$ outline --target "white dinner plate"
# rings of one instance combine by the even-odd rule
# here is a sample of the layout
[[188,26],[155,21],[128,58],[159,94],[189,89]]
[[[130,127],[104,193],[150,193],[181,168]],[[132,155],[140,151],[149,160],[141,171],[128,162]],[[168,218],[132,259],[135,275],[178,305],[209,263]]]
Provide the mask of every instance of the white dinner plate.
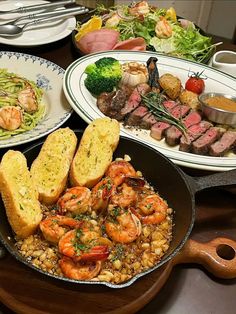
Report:
[[[73,108],[88,124],[96,118],[104,116],[98,108],[96,104],[96,100],[85,87],[84,82],[86,75],[84,71],[87,65],[92,63],[101,58],[107,56],[114,57],[122,63],[134,61],[146,63],[149,57],[158,57],[157,63],[160,75],[166,73],[170,73],[180,78],[183,85],[188,78],[189,71],[200,72],[204,70],[204,75],[208,77],[205,83],[206,87],[205,92],[222,92],[236,96],[236,79],[231,76],[205,65],[186,60],[158,54],[154,52],[118,51],[108,51],[99,53],[87,55],[73,62],[66,70],[63,82],[63,87],[66,97]],[[178,150],[178,146],[172,147],[168,146],[164,140],[158,141],[154,139],[150,136],[150,131],[146,130],[138,130],[135,128],[125,128],[121,123],[121,134],[127,137],[136,139],[153,147],[171,159],[177,164],[188,167],[216,171],[222,171],[229,170],[236,167],[236,155],[231,152],[227,157],[216,157],[197,155],[190,153],[182,152]]]
[[45,106],[45,113],[42,119],[35,128],[29,131],[15,135],[7,139],[0,140],[0,148],[5,148],[30,142],[40,138],[50,133],[61,126],[71,115],[73,111],[64,95],[62,86],[64,73],[64,69],[49,61],[36,56],[16,52],[0,51],[0,68],[8,69],[8,72],[12,72],[33,81],[44,90],[42,102]]
[[[68,36],[75,29],[76,25],[76,20],[73,16],[69,18],[65,19],[33,26],[23,32],[24,33],[17,37],[6,37],[0,36],[0,43],[15,46],[20,46],[24,47],[37,46],[55,42]],[[21,0],[17,1],[13,0],[9,0],[5,1],[0,1],[0,10],[8,10],[15,9],[22,6],[26,6],[40,4],[48,3],[48,1],[34,0]],[[18,14],[14,14],[0,15],[0,24],[6,23],[13,19],[19,18],[23,14]],[[27,15],[31,13],[27,13],[23,15]]]

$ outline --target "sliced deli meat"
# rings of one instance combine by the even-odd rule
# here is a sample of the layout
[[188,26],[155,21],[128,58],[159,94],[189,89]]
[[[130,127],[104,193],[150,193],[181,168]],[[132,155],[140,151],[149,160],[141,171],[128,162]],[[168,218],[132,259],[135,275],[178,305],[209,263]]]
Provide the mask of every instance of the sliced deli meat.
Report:
[[92,31],[84,35],[80,40],[76,42],[76,44],[80,51],[85,54],[88,54],[96,52],[111,50],[125,50],[146,51],[146,44],[144,39],[140,37],[123,41],[119,41],[119,36],[120,36],[119,32],[112,29],[107,29],[103,28],[101,29]]
[[118,42],[113,48],[113,50],[130,50],[141,51],[145,51],[146,49],[146,44],[144,39],[140,37],[136,37],[138,38],[129,39],[122,41]]
[[118,41],[119,35],[121,35],[117,31],[110,29],[98,29],[100,30],[95,30],[88,33],[83,36],[76,44],[82,53],[87,54],[95,52],[110,50],[112,50]]

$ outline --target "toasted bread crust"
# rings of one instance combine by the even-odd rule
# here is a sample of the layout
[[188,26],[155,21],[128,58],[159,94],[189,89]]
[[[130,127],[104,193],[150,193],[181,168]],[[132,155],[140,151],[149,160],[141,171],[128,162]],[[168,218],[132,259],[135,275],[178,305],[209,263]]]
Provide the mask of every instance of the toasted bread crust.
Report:
[[120,130],[120,126],[116,119],[104,118],[95,119],[85,130],[82,137],[77,151],[71,165],[70,174],[70,181],[72,186],[80,185],[81,186],[85,186],[89,188],[93,187],[97,182],[101,179],[112,160],[113,153],[117,146],[119,141]]
[[76,148],[77,142],[77,138],[75,134],[71,129],[67,128],[61,128],[48,135],[42,147],[38,156],[34,161],[31,166],[30,172],[38,190],[39,194],[39,200],[43,203],[48,205],[56,202],[66,186],[68,176],[70,167]]
[[28,170],[25,156],[21,152],[10,150],[3,156],[0,166],[0,190],[3,202],[4,203],[8,220],[15,234],[20,238],[25,238],[34,233],[42,218],[42,214],[40,204],[38,200],[38,193]]

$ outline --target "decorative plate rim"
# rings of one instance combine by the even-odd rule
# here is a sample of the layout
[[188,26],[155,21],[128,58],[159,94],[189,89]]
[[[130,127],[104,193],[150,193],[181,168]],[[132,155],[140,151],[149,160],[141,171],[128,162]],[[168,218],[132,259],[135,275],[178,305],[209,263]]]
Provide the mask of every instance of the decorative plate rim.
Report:
[[[227,86],[225,81],[229,80],[236,84],[236,78],[230,75],[208,66],[209,65],[202,64],[192,61],[165,55],[154,52],[120,51],[116,51],[108,51],[96,53],[84,56],[76,60],[67,67],[63,81],[63,90],[69,102],[78,115],[80,115],[82,119],[89,123],[95,118],[104,116],[99,109],[94,106],[94,104],[89,104],[90,99],[86,99],[85,95],[86,93],[86,97],[88,92],[85,87],[83,82],[84,82],[83,68],[85,63],[92,63],[99,58],[108,55],[118,59],[121,61],[128,61],[129,57],[131,62],[135,55],[137,59],[140,56],[147,59],[149,55],[158,57],[160,62],[171,61],[175,63],[177,69],[178,67],[183,71],[188,71],[188,66],[200,67],[213,74],[221,77],[219,78],[224,78],[224,82],[220,84]],[[215,157],[199,155],[178,151],[170,147],[163,147],[158,144],[158,141],[152,142],[141,139],[142,142],[151,146],[163,153],[175,163],[187,167],[213,171],[221,171],[230,170],[236,167],[236,157]],[[76,96],[72,89],[73,75],[76,70],[79,91],[76,91]],[[138,136],[133,135],[121,126],[121,134],[127,137],[138,139]],[[233,89],[236,95],[236,88],[229,87]],[[77,93],[79,93],[80,96],[78,100]]]
[[[68,120],[73,112],[73,110],[65,98],[65,99],[61,101],[60,106],[61,112],[58,117],[51,116],[45,117],[37,124],[35,128],[29,131],[15,135],[10,138],[4,140],[0,140],[0,148],[7,148],[31,142],[40,138],[50,133],[58,128]],[[9,61],[12,57],[16,57],[16,61],[17,60],[24,58],[25,63],[30,62],[31,64],[35,62],[39,62],[38,66],[41,67],[40,68],[44,66],[46,71],[53,72],[57,73],[57,77],[61,77],[61,84],[60,88],[63,94],[63,79],[65,70],[58,65],[50,61],[43,58],[25,53],[20,52],[4,51],[0,51],[0,62],[3,57],[7,57]],[[49,125],[47,120],[51,120]],[[46,123],[46,127],[42,126]]]

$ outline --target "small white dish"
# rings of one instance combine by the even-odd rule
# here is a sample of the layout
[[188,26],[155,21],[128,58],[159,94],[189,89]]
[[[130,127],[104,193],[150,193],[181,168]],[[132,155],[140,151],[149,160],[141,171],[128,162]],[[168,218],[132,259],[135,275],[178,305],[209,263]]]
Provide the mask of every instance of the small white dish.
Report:
[[222,50],[224,51],[219,51],[214,54],[211,61],[211,65],[215,68],[231,75],[235,77],[236,77],[236,52],[227,50]]
[[43,88],[44,92],[42,103],[46,105],[45,114],[41,121],[37,124],[35,128],[29,131],[15,135],[8,139],[0,140],[0,148],[7,148],[36,140],[50,133],[61,126],[71,115],[73,111],[66,99],[63,93],[62,83],[65,70],[59,66],[49,61],[39,57],[23,53],[4,51],[0,51],[0,67],[33,81],[36,82],[39,87]]
[[[42,45],[54,42],[64,38],[72,33],[76,26],[76,19],[73,17],[53,22],[33,26],[33,27],[26,30],[23,34],[18,37],[6,37],[0,36],[0,43],[8,45],[15,46],[29,47]],[[17,1],[11,0],[0,1],[0,10],[8,10],[15,9],[22,6],[26,6],[40,4],[48,3],[48,1],[36,0],[23,0]],[[8,22],[23,15],[15,12],[15,14],[9,14],[0,16],[0,25]],[[24,14],[24,15],[28,15],[30,13]]]
[[[63,81],[63,86],[64,92],[69,102],[75,111],[88,123],[99,117],[104,117],[103,113],[99,110],[96,104],[96,100],[89,92],[85,86],[84,82],[86,75],[84,71],[87,65],[93,63],[99,59],[107,56],[112,57],[118,60],[122,63],[134,61],[139,62],[146,63],[149,57],[158,57],[157,65],[159,70],[159,74],[170,73],[180,78],[183,86],[188,78],[189,71],[201,73],[204,69],[204,75],[208,78],[205,82],[206,87],[205,92],[211,92],[215,91],[225,93],[232,95],[236,95],[236,79],[231,76],[205,65],[191,61],[159,54],[154,52],[120,51],[107,51],[99,53],[87,55],[80,58],[73,62],[66,70]],[[197,155],[180,151],[178,146],[172,147],[168,146],[164,140],[158,141],[152,138],[149,130],[141,130],[134,128],[125,128],[121,123],[121,135],[138,140],[156,149],[168,157],[176,164],[187,167],[213,171],[224,171],[236,168],[236,155],[232,152],[226,157],[217,157]]]

